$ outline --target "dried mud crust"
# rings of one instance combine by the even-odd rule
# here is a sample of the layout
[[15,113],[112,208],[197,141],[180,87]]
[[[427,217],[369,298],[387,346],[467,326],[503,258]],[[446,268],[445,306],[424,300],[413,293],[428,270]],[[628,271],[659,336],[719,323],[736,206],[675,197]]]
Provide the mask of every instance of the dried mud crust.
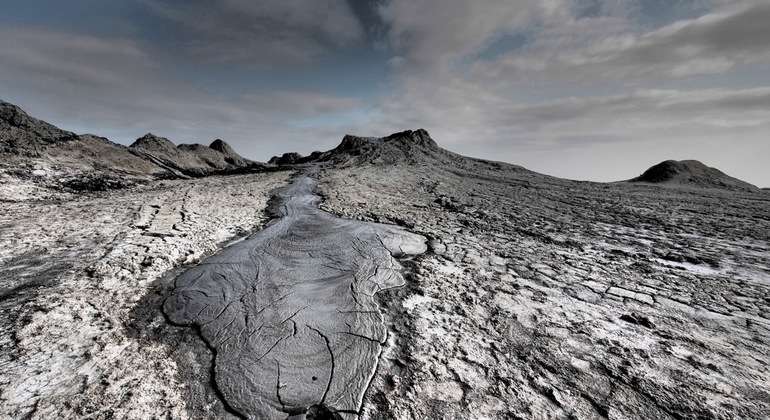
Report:
[[198,261],[221,246],[222,242],[262,226],[270,190],[285,185],[292,173],[282,172],[185,180],[164,181],[129,189],[89,195],[63,195],[55,200],[30,200],[4,204],[0,209],[0,399],[0,418],[225,418],[228,414],[208,384],[210,364],[205,346],[191,330],[168,326],[160,311],[160,301],[165,295],[170,279],[160,279],[170,268]]
[[404,285],[397,258],[420,254],[426,250],[425,238],[395,226],[341,219],[317,209],[318,196],[311,194],[316,181],[304,175],[295,178],[290,185],[275,192],[274,208],[281,217],[270,222],[263,230],[201,262],[175,279],[175,288],[163,306],[164,313],[176,324],[197,326],[202,336],[216,353],[214,370],[217,387],[229,405],[247,418],[281,419],[306,413],[321,418],[335,412],[342,418],[357,418],[363,395],[373,375],[387,332],[375,302],[376,292]]
[[322,208],[344,217],[399,224],[430,238],[431,252],[412,268],[407,295],[389,311],[396,341],[368,395],[368,418],[597,418],[725,418],[761,419],[770,417],[770,245],[770,194],[567,181],[539,175],[515,167],[474,160],[458,160],[457,165],[429,166],[373,165],[325,171],[319,191],[325,198]]

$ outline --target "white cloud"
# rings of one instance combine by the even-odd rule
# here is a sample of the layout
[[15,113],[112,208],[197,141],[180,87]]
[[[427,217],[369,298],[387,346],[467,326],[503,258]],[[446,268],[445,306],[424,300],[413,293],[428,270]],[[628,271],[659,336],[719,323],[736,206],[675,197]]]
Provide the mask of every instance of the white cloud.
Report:
[[598,82],[628,85],[642,83],[652,78],[679,77],[724,73],[736,66],[770,61],[770,32],[764,28],[770,20],[770,3],[749,3],[738,7],[733,4],[726,8],[695,19],[680,21],[652,32],[642,33],[626,19],[614,17],[603,17],[567,20],[558,25],[543,28],[529,47],[523,52],[509,55],[495,62],[480,62],[475,65],[476,77],[507,78],[509,82],[526,78],[531,83],[573,83]]
[[770,57],[770,31],[765,30],[770,18],[770,3],[749,1],[731,2],[696,19],[682,20],[648,33],[628,16],[634,9],[633,3],[619,0],[601,2],[602,15],[583,18],[574,17],[571,12],[579,10],[576,1],[567,0],[537,1],[486,1],[452,0],[437,7],[429,0],[412,1],[393,0],[380,9],[384,19],[391,23],[391,40],[397,54],[395,70],[457,71],[460,61],[479,52],[502,33],[526,33],[531,40],[523,49],[503,55],[495,61],[477,61],[472,68],[477,72],[474,77],[528,78],[532,82],[551,83],[555,80],[578,82],[601,80],[607,82],[635,83],[646,78],[664,75],[674,77],[724,73],[737,65],[768,61]]

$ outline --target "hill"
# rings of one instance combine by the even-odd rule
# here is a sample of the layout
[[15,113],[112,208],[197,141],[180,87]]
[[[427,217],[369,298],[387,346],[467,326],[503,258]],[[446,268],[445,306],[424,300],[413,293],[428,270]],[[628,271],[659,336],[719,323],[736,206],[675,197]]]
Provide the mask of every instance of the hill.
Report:
[[39,195],[42,190],[64,190],[68,191],[99,190],[118,188],[153,179],[194,177],[207,175],[262,170],[264,166],[241,157],[224,141],[217,139],[208,146],[196,144],[175,146],[170,140],[150,134],[145,135],[128,147],[114,143],[103,137],[88,134],[79,135],[30,116],[19,107],[0,100],[0,184],[5,186],[0,199],[21,199]]
[[520,166],[501,162],[497,162],[463,156],[439,147],[426,130],[418,129],[394,133],[385,137],[363,137],[349,134],[344,136],[340,144],[335,148],[325,152],[314,152],[305,158],[296,153],[287,153],[280,157],[274,157],[268,162],[278,164],[298,164],[314,162],[329,162],[340,168],[345,168],[366,165],[382,166],[405,165],[413,166],[424,165],[430,167],[438,165],[447,165],[451,168],[458,169],[471,169],[480,167],[521,171],[533,173]]
[[706,165],[696,160],[685,160],[681,161],[671,160],[667,160],[647,169],[644,173],[637,177],[630,180],[628,182],[687,186],[705,188],[713,188],[737,190],[757,190],[758,188],[753,185],[730,176],[715,168]]
[[166,138],[156,136],[149,132],[129,146],[129,151],[174,173],[190,176],[205,176],[213,173],[230,172],[235,172],[253,165],[254,163],[240,156],[223,140],[216,140],[209,146],[197,144],[181,144],[177,146]]

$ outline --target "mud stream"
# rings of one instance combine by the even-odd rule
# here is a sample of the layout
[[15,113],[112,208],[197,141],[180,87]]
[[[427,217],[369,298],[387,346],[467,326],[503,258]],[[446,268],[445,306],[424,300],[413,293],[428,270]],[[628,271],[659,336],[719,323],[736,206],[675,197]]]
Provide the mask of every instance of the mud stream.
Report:
[[317,208],[321,198],[312,193],[317,181],[309,176],[318,170],[315,165],[296,177],[290,185],[278,191],[280,218],[242,242],[236,243],[181,275],[176,281],[175,289],[164,305],[164,311],[173,323],[198,326],[202,336],[215,352],[215,382],[230,407],[249,418],[284,418],[305,412],[311,407],[328,407],[342,413],[358,413],[364,393],[375,371],[387,332],[373,295],[381,290],[404,285],[397,257],[420,254],[426,250],[425,238],[394,226],[342,219]]

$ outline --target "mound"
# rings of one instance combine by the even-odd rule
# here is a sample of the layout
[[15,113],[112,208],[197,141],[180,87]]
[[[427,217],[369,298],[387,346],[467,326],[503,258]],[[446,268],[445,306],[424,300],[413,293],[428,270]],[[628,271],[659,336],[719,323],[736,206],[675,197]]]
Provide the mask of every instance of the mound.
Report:
[[706,165],[696,160],[686,160],[682,161],[668,160],[651,167],[638,177],[629,180],[629,182],[662,184],[673,185],[682,185],[694,187],[727,189],[738,190],[757,190],[756,186],[729,176],[717,169]]
[[458,157],[439,147],[426,130],[419,129],[414,131],[410,130],[392,134],[386,137],[381,138],[346,135],[340,145],[328,152],[328,159],[343,166],[358,165],[368,163],[376,165],[394,165],[399,163],[413,165],[438,159],[444,160]]
[[523,167],[500,162],[495,162],[463,156],[441,148],[430,136],[426,130],[418,129],[395,133],[385,137],[364,137],[352,135],[345,135],[338,147],[325,152],[313,152],[310,156],[287,159],[286,155],[280,158],[274,157],[276,163],[283,163],[332,162],[338,167],[351,167],[364,165],[387,166],[410,165],[408,166],[423,165],[430,168],[438,166],[453,170],[474,170],[480,167],[490,167],[496,170],[505,170],[524,171]]
[[273,156],[268,162],[269,164],[282,165],[289,165],[299,163],[305,159],[301,154],[294,152],[288,152],[280,156]]
[[209,146],[210,149],[217,151],[224,155],[225,161],[229,164],[237,166],[247,166],[250,162],[235,152],[233,148],[227,143],[223,140],[219,139],[215,139]]

